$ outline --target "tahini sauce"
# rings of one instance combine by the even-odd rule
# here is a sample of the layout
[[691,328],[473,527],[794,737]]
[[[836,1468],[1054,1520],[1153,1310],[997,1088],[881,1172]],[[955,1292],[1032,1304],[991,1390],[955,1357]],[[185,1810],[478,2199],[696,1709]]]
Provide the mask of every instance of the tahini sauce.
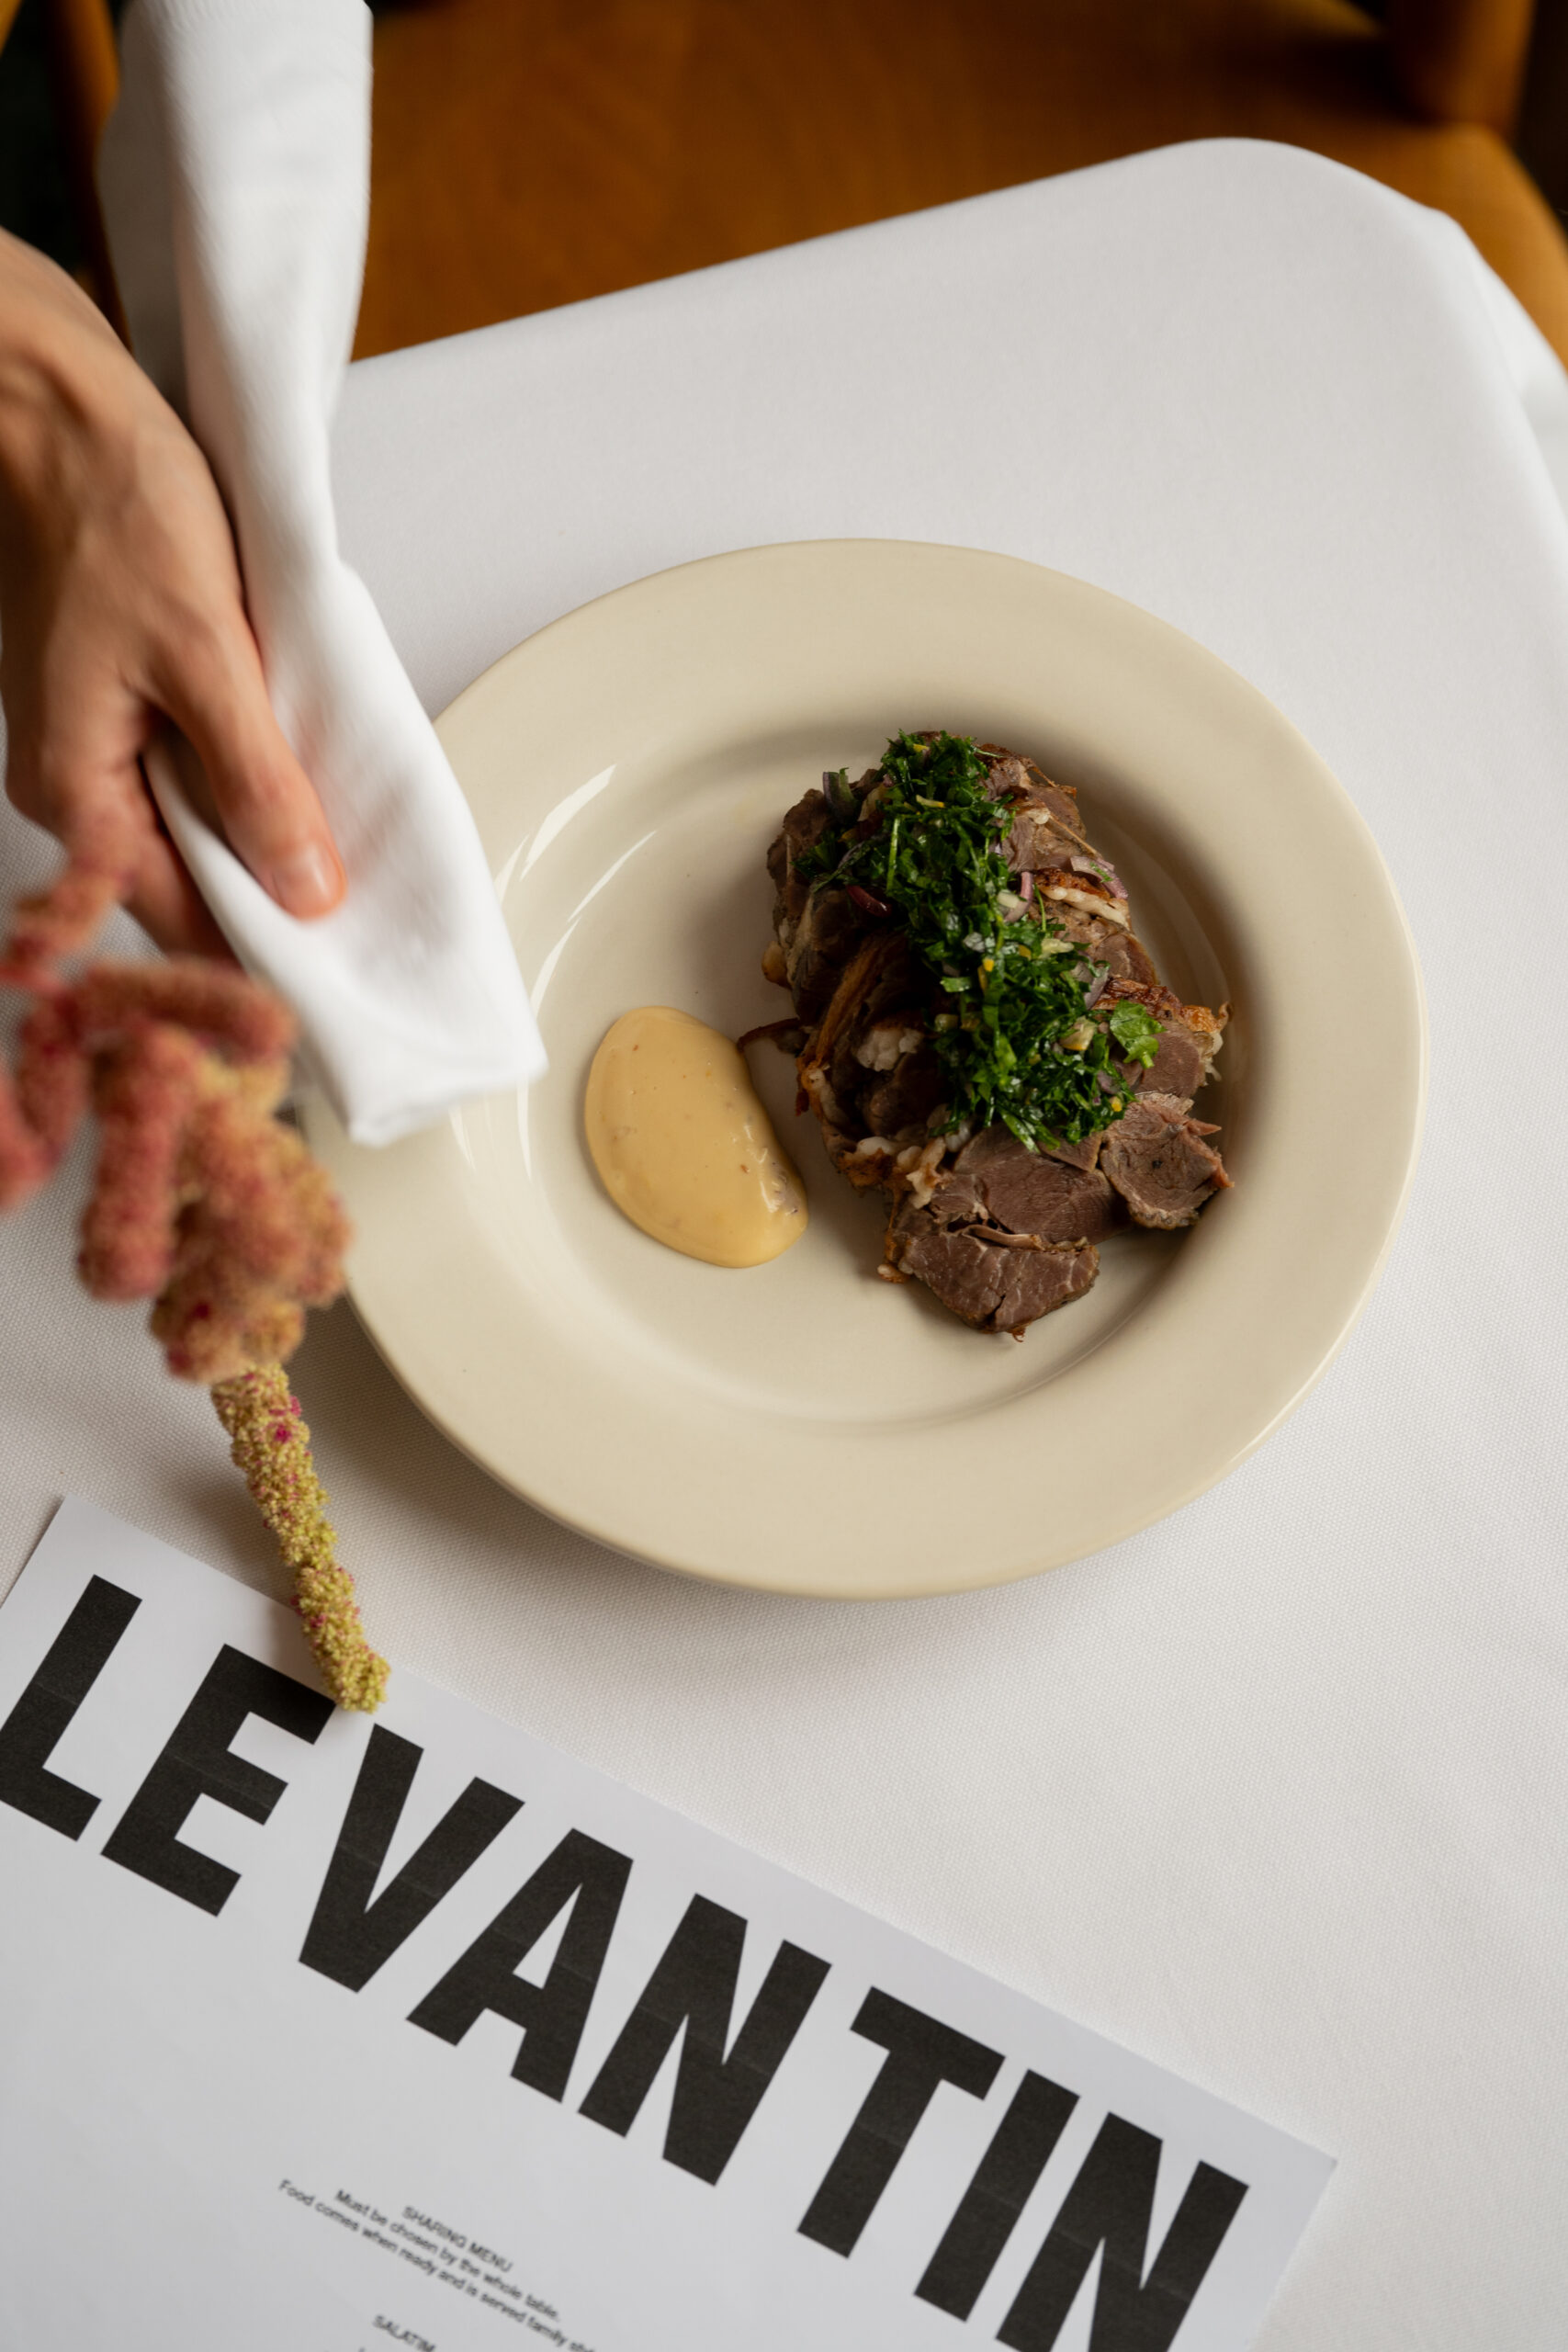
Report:
[[586,1138],[596,1168],[615,1204],[642,1230],[677,1251],[715,1265],[736,1268],[758,1265],[775,1258],[800,1238],[808,1221],[804,1191],[752,1087],[744,1059],[732,1041],[689,1014],[665,1007],[644,1007],[623,1014],[607,1032],[591,1067],[585,1106]]

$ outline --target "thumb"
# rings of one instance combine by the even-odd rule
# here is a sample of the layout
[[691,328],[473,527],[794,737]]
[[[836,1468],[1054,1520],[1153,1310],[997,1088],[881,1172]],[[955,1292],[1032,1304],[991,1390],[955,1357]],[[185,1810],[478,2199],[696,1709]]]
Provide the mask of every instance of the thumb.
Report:
[[307,921],[325,914],[339,903],[346,888],[344,869],[316,792],[280,729],[267,697],[258,655],[247,629],[238,628],[184,647],[177,668],[164,680],[162,705],[191,742],[204,767],[229,844],[284,910]]

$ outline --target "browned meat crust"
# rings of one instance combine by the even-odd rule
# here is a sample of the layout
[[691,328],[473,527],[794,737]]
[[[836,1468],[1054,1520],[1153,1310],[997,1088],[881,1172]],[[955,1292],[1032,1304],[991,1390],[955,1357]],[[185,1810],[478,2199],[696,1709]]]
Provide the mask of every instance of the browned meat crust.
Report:
[[[824,792],[811,790],[789,811],[767,857],[777,897],[764,970],[788,987],[806,1039],[798,1057],[802,1106],[814,1109],[833,1164],[860,1188],[884,1188],[892,1198],[884,1271],[896,1279],[912,1275],[975,1328],[1021,1336],[1028,1323],[1086,1293],[1099,1270],[1096,1244],[1127,1222],[1169,1231],[1192,1223],[1204,1203],[1230,1182],[1209,1138],[1217,1129],[1187,1115],[1212,1070],[1226,1015],[1182,1002],[1164,987],[1134,931],[1122,883],[1089,842],[1073,787],[1056,785],[1024,755],[985,744],[992,795],[1010,803],[1009,866],[1043,898],[1088,963],[1105,966],[1104,996],[1143,1002],[1164,1024],[1152,1067],[1122,1066],[1133,1104],[1117,1123],[1077,1144],[1033,1153],[1003,1127],[944,1134],[943,1072],[930,1046],[931,983],[882,909],[836,887],[810,889],[795,865],[830,820]],[[863,802],[879,779],[873,770],[852,789]]]

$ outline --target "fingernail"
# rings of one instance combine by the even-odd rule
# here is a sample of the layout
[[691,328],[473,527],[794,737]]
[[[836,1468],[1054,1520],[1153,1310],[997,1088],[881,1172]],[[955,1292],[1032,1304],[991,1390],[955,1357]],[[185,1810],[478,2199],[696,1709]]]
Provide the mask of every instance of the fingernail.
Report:
[[343,886],[341,871],[321,845],[311,842],[273,867],[267,882],[272,895],[290,914],[306,919],[325,913],[340,900]]

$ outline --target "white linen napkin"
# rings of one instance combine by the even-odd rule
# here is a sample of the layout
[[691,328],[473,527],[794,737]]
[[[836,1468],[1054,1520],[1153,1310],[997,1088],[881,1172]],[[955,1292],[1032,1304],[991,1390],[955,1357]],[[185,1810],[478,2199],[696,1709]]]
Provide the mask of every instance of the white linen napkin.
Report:
[[471,815],[367,590],[339,555],[329,472],[328,426],[351,349],[363,268],[368,203],[370,17],[357,0],[135,0],[122,25],[123,95],[104,139],[99,175],[116,268],[138,358],[185,418],[209,460],[229,509],[270,696],[283,729],[318,790],[344,860],[349,887],[341,908],[316,922],[297,922],[272,900],[199,813],[180,778],[196,755],[179,737],[148,753],[147,775],[172,834],[237,956],[297,1009],[307,1059],[355,1141],[389,1143],[469,1097],[525,1083],[544,1070],[543,1052]]

